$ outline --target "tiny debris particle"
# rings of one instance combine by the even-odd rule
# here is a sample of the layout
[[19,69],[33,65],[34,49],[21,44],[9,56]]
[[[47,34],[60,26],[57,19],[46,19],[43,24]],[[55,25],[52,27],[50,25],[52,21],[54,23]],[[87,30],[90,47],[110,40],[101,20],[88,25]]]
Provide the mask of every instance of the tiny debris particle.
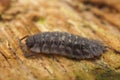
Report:
[[60,32],[57,31],[53,32],[45,32],[32,35],[33,36],[28,36],[25,42],[26,42],[27,49],[29,49],[32,53],[33,51],[33,54],[37,53],[54,54],[60,55],[63,56],[70,58],[79,59],[86,59],[93,58],[99,56],[106,51],[106,47],[100,42],[96,40],[89,39],[76,35],[71,34],[66,32]]

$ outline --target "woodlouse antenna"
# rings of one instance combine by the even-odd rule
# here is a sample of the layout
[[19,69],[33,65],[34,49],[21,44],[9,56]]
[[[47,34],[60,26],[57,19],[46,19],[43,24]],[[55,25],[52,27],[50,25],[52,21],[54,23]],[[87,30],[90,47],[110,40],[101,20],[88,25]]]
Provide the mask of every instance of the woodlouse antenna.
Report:
[[30,36],[28,35],[25,36],[20,39],[19,40],[19,44],[21,48],[23,46],[22,41],[24,39]]
[[108,49],[109,49],[118,54],[120,54],[120,52],[116,50],[111,47],[107,46],[104,47]]
[[24,39],[30,36],[28,35],[25,36],[20,39],[20,42]]

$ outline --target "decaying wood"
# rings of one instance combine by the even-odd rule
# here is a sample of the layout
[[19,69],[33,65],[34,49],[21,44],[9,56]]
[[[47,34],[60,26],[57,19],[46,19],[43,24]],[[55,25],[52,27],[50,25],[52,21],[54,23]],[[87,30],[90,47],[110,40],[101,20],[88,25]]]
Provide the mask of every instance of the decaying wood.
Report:
[[[0,23],[0,80],[89,80],[119,80],[120,78],[120,54],[115,52],[112,49],[113,49],[119,52],[120,52],[120,21],[119,0],[114,0],[114,2],[113,2],[109,0],[91,0],[87,2],[86,2],[82,0],[11,0],[9,8],[4,10],[5,11],[1,14]],[[105,44],[112,48],[110,49],[106,52],[100,57],[92,60],[82,60],[78,61],[66,58],[61,56],[51,55],[45,55],[41,54],[35,57],[27,58],[25,58],[21,49],[20,48],[19,43],[19,39],[27,35],[30,35],[41,32],[45,32],[46,31],[63,31],[82,36],[88,38],[95,39],[101,41]],[[100,5],[103,4],[105,5]]]
[[0,0],[0,14],[6,10],[10,5],[10,0]]

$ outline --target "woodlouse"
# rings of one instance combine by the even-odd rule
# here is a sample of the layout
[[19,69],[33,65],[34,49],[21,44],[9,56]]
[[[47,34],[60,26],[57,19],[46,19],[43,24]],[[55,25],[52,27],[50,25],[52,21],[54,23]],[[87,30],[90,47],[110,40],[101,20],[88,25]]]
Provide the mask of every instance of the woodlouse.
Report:
[[66,32],[60,32],[57,31],[53,32],[46,32],[35,34],[31,36],[28,36],[26,40],[25,41],[27,48],[28,49],[34,53],[42,53],[40,52],[47,54],[55,54],[64,56],[69,58],[82,59],[87,59],[97,57],[99,56],[106,51],[106,47],[99,41],[85,38],[80,36],[71,34]]

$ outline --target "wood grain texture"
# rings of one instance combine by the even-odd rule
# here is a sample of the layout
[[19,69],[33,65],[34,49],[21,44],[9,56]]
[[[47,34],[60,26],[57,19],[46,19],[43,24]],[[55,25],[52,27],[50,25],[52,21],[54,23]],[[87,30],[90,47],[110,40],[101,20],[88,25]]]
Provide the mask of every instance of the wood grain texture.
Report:
[[[119,80],[120,78],[120,54],[116,54],[113,50],[110,49],[104,54],[99,58],[92,60],[83,60],[77,61],[69,59],[66,58],[61,56],[49,55],[49,56],[41,54],[36,57],[29,58],[29,59],[24,57],[23,53],[19,46],[18,39],[22,38],[23,36],[30,35],[40,32],[51,31],[63,31],[82,36],[88,38],[99,40],[110,47],[120,52],[120,26],[119,22],[120,12],[118,11],[114,11],[114,9],[118,9],[119,8],[115,7],[111,10],[108,6],[105,6],[102,9],[92,3],[97,4],[97,2],[91,1],[92,2],[86,4],[81,0],[47,0],[11,0],[10,5],[10,7],[4,11],[1,15],[0,22],[0,80],[55,80],[108,80]],[[108,4],[112,7],[113,7],[114,4]],[[104,3],[106,4],[106,2],[101,2]]]

